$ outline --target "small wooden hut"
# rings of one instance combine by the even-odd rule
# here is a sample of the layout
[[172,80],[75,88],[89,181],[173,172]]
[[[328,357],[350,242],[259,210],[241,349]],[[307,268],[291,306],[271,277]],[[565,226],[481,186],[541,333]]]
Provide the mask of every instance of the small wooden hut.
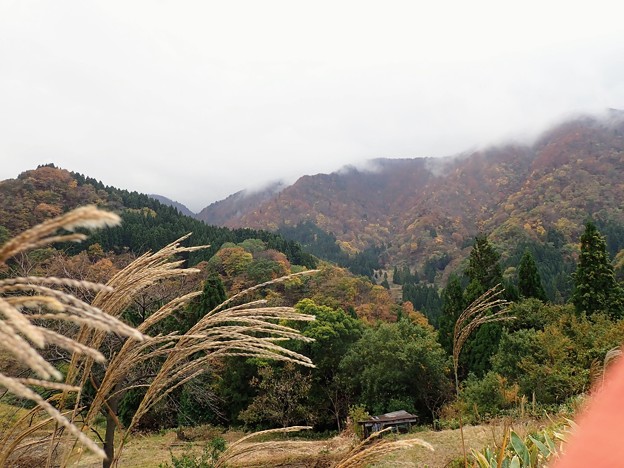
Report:
[[418,417],[403,410],[393,412],[377,416],[374,416],[367,420],[357,422],[362,425],[365,438],[377,431],[390,427],[397,432],[407,432],[411,429],[411,425],[418,422]]

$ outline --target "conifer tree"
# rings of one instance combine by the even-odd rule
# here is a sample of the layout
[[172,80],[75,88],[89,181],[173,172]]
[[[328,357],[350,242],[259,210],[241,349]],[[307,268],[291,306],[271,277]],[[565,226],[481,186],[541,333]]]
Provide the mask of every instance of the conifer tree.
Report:
[[395,266],[393,270],[393,283],[398,285],[402,284],[402,282],[399,271],[397,266]]
[[540,275],[537,269],[537,266],[531,253],[527,248],[520,262],[518,270],[518,287],[521,297],[526,298],[536,298],[544,302],[547,300],[545,291],[542,284]]
[[[469,265],[465,272],[470,282],[464,294],[464,302],[467,306],[489,289],[499,284],[503,284],[502,270],[498,262],[500,255],[491,244],[485,234],[478,234],[475,239],[475,243],[469,257]],[[467,341],[461,360],[464,370],[475,373],[479,376],[484,375],[491,367],[490,358],[496,352],[502,331],[501,323],[488,323],[480,327],[472,338]]]
[[571,300],[578,312],[585,312],[589,315],[599,311],[603,311],[614,317],[622,317],[624,310],[624,292],[616,280],[613,267],[610,262],[606,249],[606,241],[592,222],[586,222],[585,230],[581,238],[581,251],[576,271],[573,275],[574,283],[574,289]]
[[215,273],[211,273],[205,281],[204,284],[202,294],[188,306],[189,311],[188,328],[189,328],[199,321],[204,315],[226,300],[227,297],[225,291],[224,286],[219,276]]
[[476,297],[469,299],[475,299],[489,289],[502,282],[502,271],[499,263],[500,255],[490,243],[485,234],[480,234],[476,236],[474,245],[469,258],[469,265],[465,273],[470,279],[471,283],[477,283],[479,291]]
[[453,336],[455,324],[459,316],[465,308],[465,303],[462,288],[458,276],[452,273],[448,281],[447,285],[443,291],[442,296],[442,312],[439,321],[439,342],[448,354],[452,356],[453,350]]

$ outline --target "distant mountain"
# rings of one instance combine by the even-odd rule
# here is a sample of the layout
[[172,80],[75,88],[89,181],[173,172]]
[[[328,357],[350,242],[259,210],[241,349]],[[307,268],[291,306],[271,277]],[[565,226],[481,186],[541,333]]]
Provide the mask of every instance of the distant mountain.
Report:
[[165,205],[170,206],[175,208],[182,214],[191,217],[196,217],[196,214],[194,213],[184,205],[176,201],[170,199],[161,195],[153,194],[149,194],[148,196],[156,200]]
[[268,186],[259,190],[244,190],[237,192],[223,200],[213,203],[202,210],[195,217],[211,225],[226,225],[234,223],[239,217],[253,210],[277,194],[287,186],[282,182],[274,182]]
[[0,181],[0,243],[5,236],[14,235],[48,219],[82,205],[91,204],[119,213],[122,219],[120,226],[94,232],[85,243],[67,245],[65,249],[73,253],[82,250],[97,242],[105,252],[141,254],[149,250],[155,251],[189,233],[194,233],[185,243],[189,245],[210,245],[208,248],[189,253],[186,259],[191,264],[207,261],[226,243],[239,243],[249,239],[261,239],[267,248],[282,252],[291,264],[314,267],[316,262],[310,255],[302,252],[300,245],[277,234],[261,230],[239,229],[211,226],[182,214],[176,209],[161,203],[150,196],[105,185],[98,180],[65,170],[49,164],[20,174],[17,178]]
[[[373,245],[385,245],[384,258],[387,265],[404,264],[420,268],[433,261],[450,271],[466,256],[475,235],[481,231],[489,233],[504,255],[509,255],[522,242],[546,243],[550,239],[559,237],[574,250],[585,220],[590,217],[601,223],[624,224],[624,182],[624,119],[621,112],[612,111],[607,119],[584,117],[569,121],[547,131],[532,145],[512,144],[485,149],[451,158],[376,159],[368,169],[346,168],[335,173],[301,177],[297,182],[257,204],[238,205],[237,212],[223,210],[223,216],[212,221],[231,227],[248,227],[276,230],[284,226],[294,227],[305,220],[336,236],[339,245],[347,252],[361,251]],[[211,205],[214,212],[226,201]]]

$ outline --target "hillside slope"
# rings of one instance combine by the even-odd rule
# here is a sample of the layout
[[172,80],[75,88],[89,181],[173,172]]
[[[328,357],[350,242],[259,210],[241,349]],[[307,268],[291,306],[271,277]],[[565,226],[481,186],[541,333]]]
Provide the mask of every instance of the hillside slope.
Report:
[[180,213],[186,216],[193,217],[197,216],[190,209],[183,204],[179,202],[170,199],[164,196],[156,194],[149,194],[149,198],[150,197],[158,201],[162,204],[176,208]]
[[464,257],[473,238],[480,231],[488,232],[505,253],[522,241],[546,242],[549,236],[563,237],[564,243],[576,244],[584,221],[591,216],[600,223],[624,223],[624,213],[620,205],[624,195],[624,116],[615,112],[603,119],[584,117],[569,121],[546,132],[532,145],[513,144],[489,148],[453,158],[379,159],[372,162],[372,169],[347,168],[336,173],[302,177],[295,183],[257,206],[249,206],[248,211],[219,221],[230,227],[248,227],[275,230],[283,226],[294,226],[303,221],[310,221],[325,231],[334,234],[344,251],[353,253],[374,245],[387,245],[385,256],[388,264],[404,264],[420,267],[429,259],[450,256],[452,269]]
[[47,165],[20,174],[17,178],[0,181],[0,234],[14,235],[48,219],[82,205],[93,204],[120,213],[123,222],[120,226],[95,233],[85,243],[66,246],[70,250],[84,249],[97,242],[105,251],[125,252],[129,251],[135,254],[141,254],[148,250],[155,251],[189,233],[194,233],[187,242],[191,245],[211,245],[206,249],[191,253],[188,260],[192,263],[207,260],[226,242],[238,243],[251,238],[261,239],[270,248],[284,253],[292,264],[314,267],[317,262],[309,255],[304,253],[299,245],[267,231],[209,226],[193,218],[180,214],[176,208],[165,205],[146,195],[106,186],[95,179]]
[[210,225],[233,225],[238,218],[248,212],[254,209],[280,192],[286,186],[280,182],[276,182],[260,190],[243,190],[235,193],[229,196],[225,199],[211,204],[203,209],[194,216],[198,219]]

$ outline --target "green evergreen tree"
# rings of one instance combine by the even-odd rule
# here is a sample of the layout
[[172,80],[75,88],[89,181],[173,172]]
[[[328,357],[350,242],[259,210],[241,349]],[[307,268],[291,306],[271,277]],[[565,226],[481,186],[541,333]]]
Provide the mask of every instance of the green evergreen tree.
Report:
[[485,234],[480,234],[476,236],[474,245],[469,258],[469,265],[465,273],[469,278],[471,282],[476,282],[477,284],[473,294],[478,294],[474,297],[469,298],[470,302],[475,299],[489,289],[503,281],[501,268],[499,263],[500,255],[490,243]]
[[576,271],[573,275],[574,283],[574,289],[571,300],[578,312],[585,312],[589,315],[601,311],[606,312],[613,317],[619,317],[623,316],[624,300],[624,294],[622,288],[616,281],[613,267],[610,262],[606,249],[606,241],[592,222],[586,222],[585,230],[581,238],[581,251]]
[[[475,243],[469,257],[469,265],[465,273],[471,281],[464,294],[465,305],[467,306],[478,298],[490,288],[503,283],[502,270],[499,263],[500,255],[490,243],[485,234],[478,234],[475,239]],[[473,372],[479,376],[483,376],[491,367],[490,358],[496,352],[502,331],[501,323],[488,323],[479,328],[475,335],[466,342],[461,358],[462,373],[464,376],[468,372]]]
[[392,282],[395,284],[399,285],[402,284],[402,283],[398,268],[396,265],[393,270],[393,278]]
[[417,284],[405,283],[402,289],[402,300],[411,302],[414,308],[426,316],[430,324],[437,328],[439,324],[439,319],[441,314],[442,302],[441,298],[436,287],[431,285],[423,284]]
[[518,287],[521,297],[525,298],[529,298],[533,297],[545,302],[547,300],[546,295],[537,266],[531,253],[527,248],[520,262],[518,270]]
[[455,324],[459,316],[465,307],[462,287],[458,276],[452,273],[442,295],[442,312],[439,321],[439,342],[448,354],[452,356],[453,348],[453,336]]
[[202,294],[188,305],[188,309],[189,315],[186,321],[187,328],[191,327],[196,323],[207,313],[226,300],[227,296],[226,295],[224,286],[219,276],[215,273],[211,273],[205,281],[204,284]]
[[414,274],[412,274],[410,269],[406,264],[402,269],[400,273],[401,280],[402,284],[415,284],[419,282],[419,278],[417,273],[415,270]]

